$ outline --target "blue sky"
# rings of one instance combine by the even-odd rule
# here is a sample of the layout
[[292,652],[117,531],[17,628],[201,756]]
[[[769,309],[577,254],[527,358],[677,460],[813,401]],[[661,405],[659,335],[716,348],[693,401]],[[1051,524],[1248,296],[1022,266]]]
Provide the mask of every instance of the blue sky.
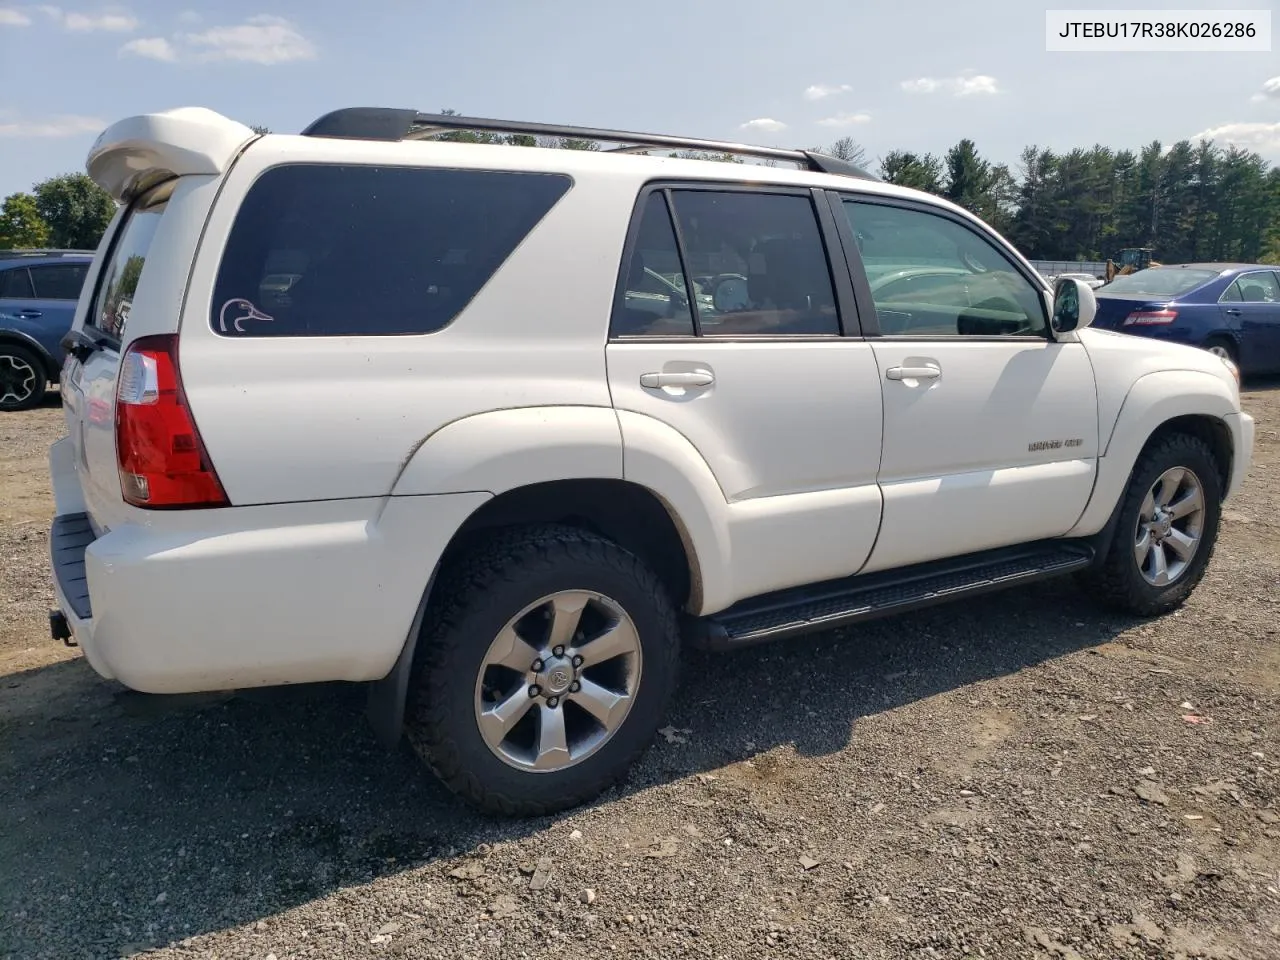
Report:
[[[103,126],[122,116],[186,105],[207,106],[247,123],[295,133],[318,115],[341,106],[380,105],[664,132],[794,146],[825,144],[848,134],[867,147],[872,164],[891,148],[941,152],[963,137],[973,138],[983,156],[1014,164],[1022,147],[1129,146],[1208,135],[1223,144],[1239,143],[1280,164],[1280,44],[1269,53],[1046,53],[1045,7],[1022,0],[898,0],[894,2],[739,0],[647,0],[641,4],[591,0],[464,0],[452,3],[366,0],[360,14],[352,3],[268,0],[110,5],[65,1],[59,6],[0,0],[0,196],[30,187],[38,178],[83,168],[85,152]],[[1196,9],[1274,8],[1274,0],[1198,0]],[[1128,7],[1166,9],[1168,5],[1129,0]],[[1058,0],[1054,8],[1101,6]]]

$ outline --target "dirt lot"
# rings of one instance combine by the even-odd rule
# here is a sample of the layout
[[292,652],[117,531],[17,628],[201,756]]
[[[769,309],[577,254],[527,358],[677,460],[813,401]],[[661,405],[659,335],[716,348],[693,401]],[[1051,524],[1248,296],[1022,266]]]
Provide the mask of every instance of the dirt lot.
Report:
[[57,406],[0,419],[0,950],[1,957],[459,957],[670,957],[959,958],[1280,958],[1280,589],[1280,386],[1250,389],[1245,405],[1260,419],[1255,465],[1242,497],[1231,505],[1207,580],[1183,612],[1145,624],[1103,616],[1069,583],[1047,585],[808,641],[718,657],[691,657],[668,726],[626,788],[566,817],[513,824],[466,812],[402,751],[378,749],[363,724],[360,691],[324,688],[175,705],[127,694],[96,678],[77,654],[47,640],[46,525],[51,513],[44,452],[62,425]]

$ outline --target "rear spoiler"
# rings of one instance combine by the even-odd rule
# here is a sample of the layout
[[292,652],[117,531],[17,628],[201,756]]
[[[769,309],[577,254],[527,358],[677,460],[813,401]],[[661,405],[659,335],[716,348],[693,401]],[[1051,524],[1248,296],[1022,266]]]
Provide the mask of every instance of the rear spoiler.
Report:
[[125,118],[111,125],[94,142],[86,161],[87,174],[118,202],[125,203],[150,186],[175,176],[190,175],[217,175],[223,173],[246,145],[258,136],[251,128],[205,108],[189,107]]

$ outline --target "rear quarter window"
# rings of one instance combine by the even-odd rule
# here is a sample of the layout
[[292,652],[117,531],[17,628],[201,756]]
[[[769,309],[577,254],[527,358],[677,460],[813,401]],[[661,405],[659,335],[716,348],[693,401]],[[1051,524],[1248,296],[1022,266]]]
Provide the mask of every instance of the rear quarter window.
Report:
[[452,322],[570,187],[571,178],[560,174],[354,165],[290,164],[268,170],[252,185],[238,210],[219,267],[209,321],[216,332],[231,337],[407,335],[432,333]]

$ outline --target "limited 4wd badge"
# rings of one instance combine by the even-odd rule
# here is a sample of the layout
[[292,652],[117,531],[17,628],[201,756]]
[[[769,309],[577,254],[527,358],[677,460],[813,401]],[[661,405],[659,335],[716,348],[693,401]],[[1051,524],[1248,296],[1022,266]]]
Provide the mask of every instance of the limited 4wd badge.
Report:
[[1073,438],[1065,440],[1045,440],[1032,442],[1028,446],[1028,452],[1034,452],[1063,448],[1069,448],[1082,446],[1083,440],[1079,438]]

